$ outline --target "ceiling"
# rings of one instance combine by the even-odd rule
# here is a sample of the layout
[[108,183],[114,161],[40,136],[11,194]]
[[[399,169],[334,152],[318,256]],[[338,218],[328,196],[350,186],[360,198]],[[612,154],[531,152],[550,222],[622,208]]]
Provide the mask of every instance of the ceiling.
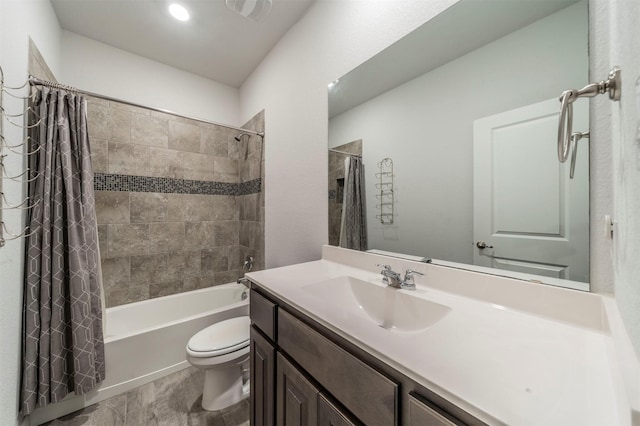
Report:
[[236,88],[240,86],[268,53],[284,35],[303,15],[314,0],[274,0],[270,11],[262,21],[256,22],[245,18],[227,8],[224,0],[177,0],[190,11],[191,19],[186,22],[179,22],[168,14],[168,0],[51,0],[60,25],[64,29],[118,48],[207,78]]

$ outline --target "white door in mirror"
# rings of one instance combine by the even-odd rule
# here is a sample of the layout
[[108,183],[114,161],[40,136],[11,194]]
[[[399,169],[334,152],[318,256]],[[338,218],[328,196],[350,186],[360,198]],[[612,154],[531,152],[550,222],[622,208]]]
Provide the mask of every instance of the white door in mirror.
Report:
[[[474,240],[486,243],[474,246],[474,264],[512,271],[585,282],[589,281],[589,256],[588,139],[579,144],[574,180],[570,180],[568,163],[559,163],[556,158],[557,129],[560,109],[558,99],[552,99],[474,121]],[[588,101],[574,103],[574,130],[588,131]]]

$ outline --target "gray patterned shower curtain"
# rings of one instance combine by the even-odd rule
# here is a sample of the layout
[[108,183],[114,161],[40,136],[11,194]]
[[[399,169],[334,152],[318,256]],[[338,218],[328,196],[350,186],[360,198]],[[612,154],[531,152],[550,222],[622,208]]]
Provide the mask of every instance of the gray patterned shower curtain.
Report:
[[27,219],[30,231],[26,244],[25,277],[23,307],[23,356],[21,398],[21,412],[26,415],[35,409],[60,400],[70,393],[83,394],[95,388],[105,377],[101,290],[102,282],[100,271],[92,171],[86,117],[86,102],[82,96],[65,90],[43,87],[38,89],[33,105],[40,123],[32,131],[32,153],[29,157],[30,173],[29,196],[33,207]]
[[367,251],[367,239],[364,178],[364,166],[361,159],[350,155],[345,180],[343,206],[343,216],[340,243],[341,247],[363,251]]

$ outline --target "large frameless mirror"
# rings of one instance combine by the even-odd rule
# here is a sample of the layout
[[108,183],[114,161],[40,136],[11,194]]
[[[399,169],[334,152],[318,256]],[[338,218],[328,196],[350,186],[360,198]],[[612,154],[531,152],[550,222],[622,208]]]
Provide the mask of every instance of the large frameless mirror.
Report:
[[[375,250],[413,256],[445,265],[465,268],[584,290],[589,290],[589,138],[583,138],[578,142],[574,178],[569,179],[569,161],[561,165],[557,160],[558,96],[568,88],[579,88],[588,83],[588,1],[462,0],[329,86],[329,243],[349,248]],[[576,104],[573,129],[583,133],[588,131],[588,102]],[[390,159],[394,172],[383,169]]]

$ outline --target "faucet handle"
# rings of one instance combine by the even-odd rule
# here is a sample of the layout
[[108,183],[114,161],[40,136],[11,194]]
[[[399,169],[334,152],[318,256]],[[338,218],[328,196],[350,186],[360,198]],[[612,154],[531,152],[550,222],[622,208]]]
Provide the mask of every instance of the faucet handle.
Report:
[[424,276],[425,274],[414,270],[408,269],[405,271],[404,284],[408,287],[410,287],[415,288],[414,275]]
[[391,269],[393,268],[389,265],[383,264],[376,264],[377,267],[380,267],[385,269],[389,271],[393,270]]

